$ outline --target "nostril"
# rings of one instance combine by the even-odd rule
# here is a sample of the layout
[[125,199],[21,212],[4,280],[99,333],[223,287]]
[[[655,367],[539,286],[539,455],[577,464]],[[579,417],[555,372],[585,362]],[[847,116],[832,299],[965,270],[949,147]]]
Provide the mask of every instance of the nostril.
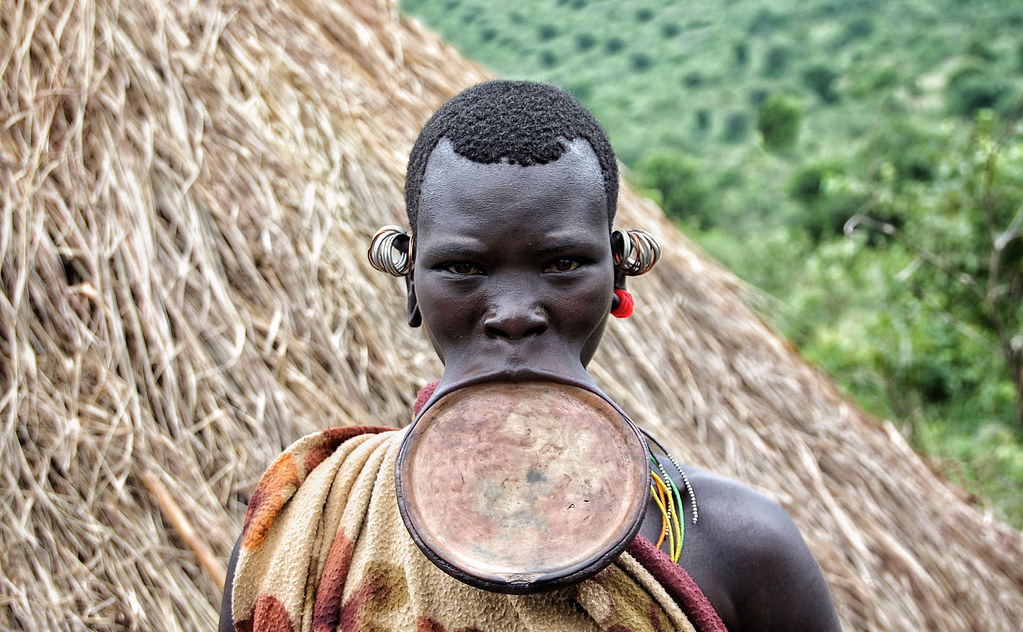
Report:
[[535,326],[528,329],[523,333],[523,337],[528,337],[538,335],[546,331],[547,327],[545,324],[541,324]]
[[510,338],[510,335],[498,327],[490,324],[484,325],[485,334],[489,337],[493,339],[502,338]]
[[493,339],[501,338],[514,341],[541,334],[546,331],[548,327],[544,318],[540,314],[510,318],[489,318],[484,324],[484,331],[487,336]]

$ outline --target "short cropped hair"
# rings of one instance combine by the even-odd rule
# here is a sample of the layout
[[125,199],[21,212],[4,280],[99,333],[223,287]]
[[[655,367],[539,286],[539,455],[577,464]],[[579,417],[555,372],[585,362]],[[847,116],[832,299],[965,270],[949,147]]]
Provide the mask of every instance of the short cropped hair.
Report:
[[492,164],[505,162],[525,166],[548,164],[557,160],[568,150],[568,144],[577,139],[585,139],[596,154],[603,176],[609,226],[613,224],[618,198],[618,169],[614,152],[604,130],[589,111],[571,94],[549,84],[531,82],[496,80],[475,85],[458,94],[439,109],[426,124],[416,140],[409,158],[405,188],[406,209],[411,228],[415,233],[422,183],[429,157],[442,138],[448,138],[457,154],[477,163]]

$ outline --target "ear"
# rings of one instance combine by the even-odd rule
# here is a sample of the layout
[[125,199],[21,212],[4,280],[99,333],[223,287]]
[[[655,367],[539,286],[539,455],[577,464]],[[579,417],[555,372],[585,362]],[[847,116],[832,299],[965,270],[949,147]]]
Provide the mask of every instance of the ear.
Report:
[[621,270],[616,267],[614,271],[614,289],[617,290],[621,289],[622,290],[626,289],[626,276]]
[[[616,267],[614,273],[614,290],[626,290],[626,275]],[[612,301],[611,309],[614,310],[619,306],[620,300],[618,296],[614,294]]]
[[[615,264],[614,269],[613,290],[626,290],[626,276],[621,270],[619,266]],[[614,253],[620,253],[622,248],[623,235],[618,231],[611,232],[611,246],[613,257],[618,255]],[[611,309],[613,310],[619,307],[620,300],[617,295],[613,295]]]
[[407,290],[407,321],[409,326],[414,328],[422,326],[422,318],[415,292],[414,278],[410,275],[405,277]]

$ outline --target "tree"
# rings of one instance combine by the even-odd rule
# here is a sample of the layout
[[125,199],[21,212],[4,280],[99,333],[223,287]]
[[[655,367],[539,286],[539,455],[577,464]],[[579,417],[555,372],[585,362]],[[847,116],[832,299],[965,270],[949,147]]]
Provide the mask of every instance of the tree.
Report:
[[781,151],[793,147],[798,137],[801,123],[802,111],[798,101],[792,97],[783,94],[775,93],[764,100],[759,107],[757,113],[756,125],[757,129],[762,135],[764,144],[768,149]]
[[[826,161],[808,164],[797,171],[789,181],[788,192],[791,198],[801,203],[802,211],[794,217],[798,226],[810,236],[815,244],[842,234],[846,222],[861,209],[869,199],[863,192],[846,185],[851,179],[847,177],[845,165],[837,161]],[[874,232],[868,235],[868,243],[876,243],[877,239]]]
[[950,111],[964,117],[972,117],[981,109],[999,109],[1011,93],[1011,87],[1004,77],[976,65],[968,65],[952,73],[949,80],[947,89],[948,93],[947,97]]
[[906,225],[902,228],[861,211],[846,225],[849,233],[863,227],[884,231],[912,253],[922,265],[914,275],[917,293],[929,293],[945,317],[958,324],[961,330],[985,337],[1000,351],[1017,396],[1017,419],[1023,425],[1023,160],[1023,129],[1016,123],[1023,101],[1019,102],[1002,133],[996,135],[994,113],[983,110],[977,117],[972,134],[946,154],[941,171],[947,174],[941,181],[907,188],[888,183],[875,192],[876,201],[905,208]]
[[787,70],[790,57],[790,52],[787,46],[781,45],[776,45],[769,49],[764,59],[763,72],[764,76],[769,77],[781,77]]
[[806,69],[803,74],[803,81],[805,85],[816,93],[824,103],[833,104],[839,101],[840,97],[838,93],[834,88],[834,84],[838,77],[838,74],[828,66],[821,64],[817,64]]
[[696,220],[705,228],[713,222],[707,211],[708,190],[702,179],[702,170],[699,162],[695,157],[679,153],[657,152],[643,159],[636,169],[641,184],[644,188],[659,193],[661,207],[672,218],[682,220]]

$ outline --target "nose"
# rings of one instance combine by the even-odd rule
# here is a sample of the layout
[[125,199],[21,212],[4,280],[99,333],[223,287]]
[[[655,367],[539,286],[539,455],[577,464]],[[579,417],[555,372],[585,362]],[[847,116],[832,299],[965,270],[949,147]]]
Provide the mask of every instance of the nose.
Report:
[[486,335],[493,339],[504,339],[515,341],[541,334],[548,329],[548,321],[545,312],[533,302],[525,300],[508,299],[491,309],[489,313],[484,319],[483,325]]

